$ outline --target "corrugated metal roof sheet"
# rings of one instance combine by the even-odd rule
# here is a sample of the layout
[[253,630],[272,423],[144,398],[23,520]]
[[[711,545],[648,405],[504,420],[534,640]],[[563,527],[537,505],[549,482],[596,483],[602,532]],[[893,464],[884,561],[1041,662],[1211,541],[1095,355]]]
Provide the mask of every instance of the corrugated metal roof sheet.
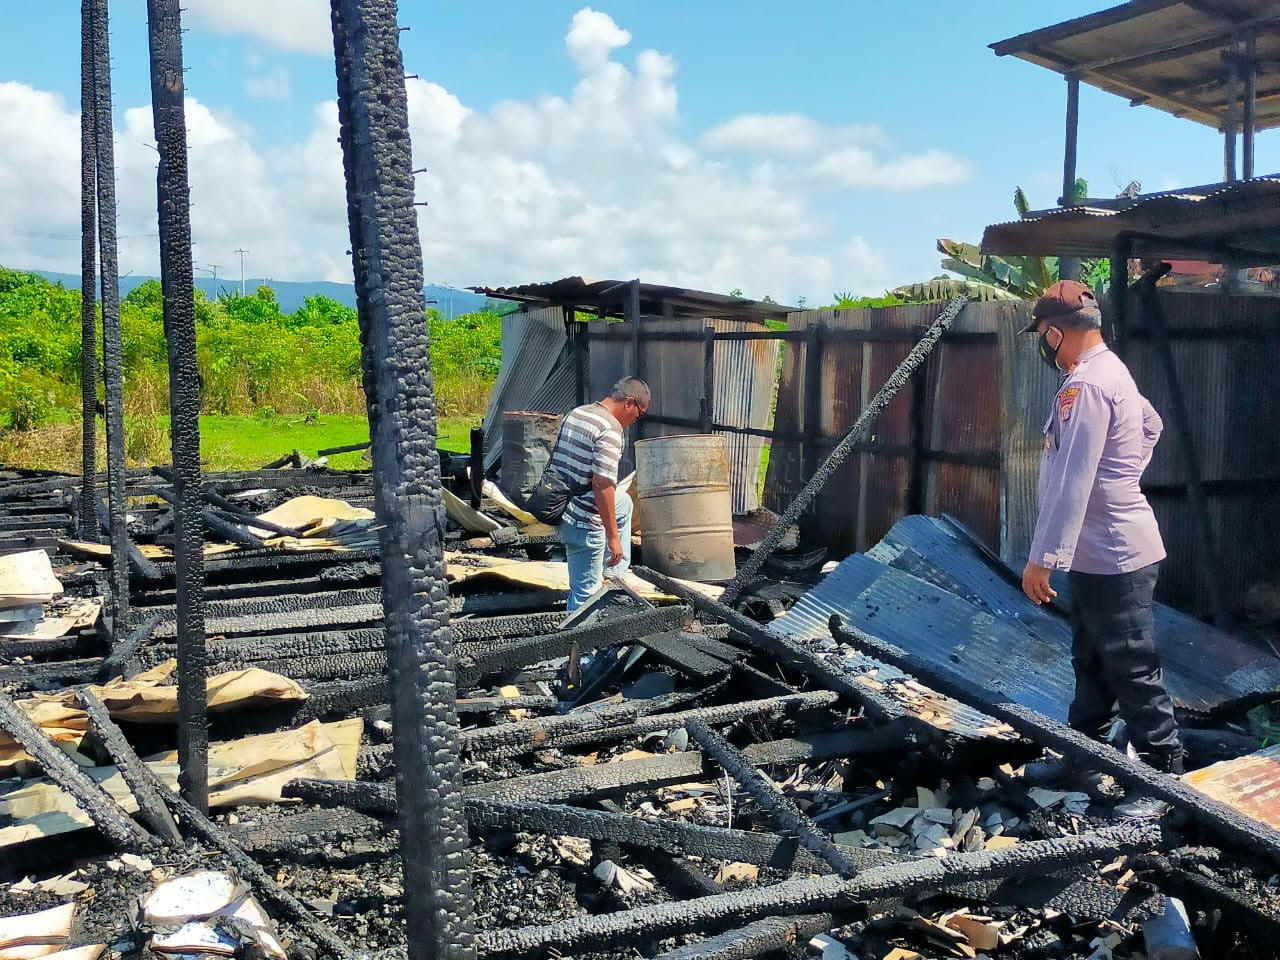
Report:
[[[1222,130],[1230,96],[1224,55],[1233,48],[1243,52],[1241,44],[1252,31],[1256,35],[1257,79],[1256,125],[1259,130],[1280,124],[1280,35],[1280,12],[1272,0],[1231,0],[1230,4],[1209,0],[1138,0],[991,44],[997,55],[1012,55],[1059,72],[1077,72],[1085,83],[1130,100],[1133,105],[1145,105]],[[1237,95],[1243,97],[1243,81]]]
[[1133,257],[1192,255],[1209,251],[1228,252],[1239,259],[1259,265],[1278,262],[1280,252],[1280,174],[1223,184],[1140,196],[1114,207],[1076,206],[1035,212],[1021,220],[987,226],[981,246],[983,254],[1100,257],[1109,257],[1119,234],[1134,234]]
[[[710,292],[652,283],[640,283],[641,314],[656,317],[755,320],[783,318],[798,308]],[[589,309],[602,315],[621,316],[627,287],[633,281],[596,279],[572,276],[553,281],[498,287],[470,287],[474,292],[501,299]]]
[[[1056,719],[1065,720],[1075,686],[1070,663],[1071,626],[1062,616],[1033,605],[1022,596],[1009,569],[946,521],[920,516],[904,517],[872,551],[847,558],[769,628],[792,638],[822,641],[829,637],[828,620],[836,612],[853,626],[899,646],[923,660],[952,670],[967,680]],[[1157,606],[1158,638],[1169,692],[1180,708],[1204,713],[1251,697],[1268,695],[1280,686],[1280,660],[1169,608]]]
[[[502,412],[517,410],[534,410],[561,414],[571,408],[577,381],[570,379],[570,406],[562,409],[551,409],[540,405],[540,399],[547,396],[549,379],[558,366],[567,364],[572,378],[573,367],[567,344],[562,311],[556,307],[513,312],[502,318],[502,358],[498,377],[491,392],[485,418],[485,470],[491,470],[501,456],[502,440],[501,436]],[[562,391],[552,391],[551,395],[558,399]],[[559,377],[556,386],[563,386]]]
[[1280,829],[1280,745],[1275,745],[1245,756],[1221,762],[1186,774],[1183,779],[1189,785],[1213,798],[1229,805],[1242,813],[1274,828]]

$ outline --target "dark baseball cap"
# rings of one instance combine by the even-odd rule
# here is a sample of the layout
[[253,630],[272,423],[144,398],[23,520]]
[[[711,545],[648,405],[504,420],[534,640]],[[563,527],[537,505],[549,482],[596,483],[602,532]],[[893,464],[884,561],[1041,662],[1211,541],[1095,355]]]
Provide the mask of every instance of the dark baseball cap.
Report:
[[1060,280],[1051,285],[1036,303],[1029,321],[1018,333],[1023,334],[1033,332],[1040,321],[1052,321],[1056,318],[1065,326],[1085,328],[1094,328],[1097,324],[1093,317],[1082,317],[1079,312],[1083,310],[1099,310],[1099,304],[1093,292],[1083,283],[1073,280]]

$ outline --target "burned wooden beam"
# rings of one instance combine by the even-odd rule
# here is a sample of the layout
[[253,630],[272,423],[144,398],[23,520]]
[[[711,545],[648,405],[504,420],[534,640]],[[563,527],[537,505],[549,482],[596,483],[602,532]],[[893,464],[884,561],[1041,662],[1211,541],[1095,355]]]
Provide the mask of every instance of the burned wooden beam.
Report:
[[1137,788],[1180,809],[1196,821],[1249,850],[1263,853],[1274,862],[1280,863],[1280,832],[1190,787],[1178,779],[1131,759],[1107,744],[1101,743],[1023,705],[1004,700],[951,672],[910,655],[902,649],[844,624],[839,615],[832,615],[829,628],[836,639],[912,675],[938,692],[961,700],[1010,725],[1016,731],[1040,744],[1087,761],[1090,766],[1110,775],[1126,786]]
[[77,527],[80,537],[96,537],[97,470],[96,449],[96,422],[98,373],[97,322],[95,295],[97,238],[96,223],[96,93],[93,33],[93,0],[81,0],[81,257],[81,391],[82,413],[81,455],[82,475],[77,512]]
[[653,654],[657,660],[696,680],[704,680],[719,676],[729,671],[735,661],[741,658],[741,652],[721,641],[703,637],[688,630],[674,630],[639,638],[638,642]]
[[809,820],[790,799],[783,794],[771,780],[755,768],[750,760],[701,720],[695,719],[687,722],[686,727],[690,735],[716,762],[727,775],[732,777],[779,829],[797,838],[804,847],[823,859],[838,873],[846,877],[856,874],[858,869],[838,846]]
[[116,185],[110,51],[107,0],[89,0],[92,31],[97,200],[102,321],[103,327],[104,400],[107,447],[107,478],[109,509],[109,537],[115,562],[111,563],[109,610],[114,629],[126,630],[130,624],[129,541],[126,518],[127,510],[124,412],[123,407],[123,363],[118,270]]
[[[825,689],[836,691],[850,703],[862,707],[877,720],[885,721],[903,717],[904,709],[888,697],[859,685],[847,674],[833,667],[810,651],[766,630],[759,624],[722,603],[712,599],[678,581],[645,567],[635,567],[635,572],[665,592],[681,598],[698,610],[711,614],[732,627],[731,640],[736,639],[751,649],[769,656],[781,667],[809,678]],[[921,728],[921,736],[928,736],[929,732]]]
[[462,736],[463,747],[475,753],[509,756],[549,746],[565,747],[566,736],[573,740],[573,746],[619,739],[682,726],[687,722],[701,719],[709,723],[730,723],[751,716],[772,716],[798,710],[830,707],[838,701],[837,695],[828,691],[814,691],[771,699],[749,701],[669,713],[653,713],[660,706],[649,700],[629,701],[563,716],[520,721],[467,731]]
[[11,697],[0,691],[0,726],[30,754],[53,781],[70,795],[107,839],[117,848],[131,852],[146,852],[155,842],[119,805],[100,785],[95,782],[29,718]]
[[959,884],[997,877],[1031,875],[1150,848],[1159,842],[1160,831],[1152,824],[1125,824],[1085,834],[1024,843],[1001,851],[983,851],[874,867],[850,879],[833,876],[785,881],[775,885],[675,903],[664,903],[597,916],[576,917],[548,925],[488,931],[479,937],[480,955],[490,960],[527,959],[545,956],[549,950],[572,953],[623,946],[647,938],[663,938],[692,933],[712,933],[768,917],[834,912],[856,903],[898,896],[909,890],[943,890]]
[[459,680],[461,684],[474,683],[487,674],[501,672],[566,656],[575,648],[581,651],[606,649],[635,641],[640,637],[674,628],[684,622],[691,613],[689,606],[678,605],[661,608],[649,608],[549,634],[497,644],[472,644],[461,646],[458,651],[459,659],[467,658],[473,662],[459,665]]
[[140,648],[150,637],[160,621],[159,614],[151,613],[140,624],[112,645],[111,653],[102,662],[100,679],[104,681],[116,676],[131,676],[137,672],[137,659]]
[[[228,830],[239,846],[251,853],[284,858],[296,862],[316,862],[325,859],[321,849],[325,845],[354,840],[384,839],[392,832],[385,820],[352,810],[340,809],[308,810],[286,815],[283,819],[252,825],[238,825]],[[388,852],[394,852],[395,839]]]
[[161,795],[155,788],[154,781],[145,775],[142,762],[100,700],[88,686],[76,688],[76,698],[85,710],[93,730],[105,747],[137,801],[140,815],[156,836],[172,844],[181,844],[182,838],[177,826]]
[[836,919],[829,913],[795,916],[768,917],[739,928],[659,954],[654,960],[752,960],[799,944],[836,926]]
[[409,957],[413,960],[468,960],[475,956],[466,822],[462,806],[453,647],[443,546],[445,534],[428,329],[425,319],[424,282],[414,193],[404,68],[399,43],[395,3],[384,0],[331,0],[337,79],[339,128],[346,180],[351,245],[362,345],[363,380],[369,413],[375,507],[379,522],[387,653],[394,720],[399,817]]
[[[813,471],[804,486],[775,522],[767,536],[754,550],[721,595],[722,603],[730,605],[736,600],[744,586],[751,582],[797,520],[838,469],[900,389],[924,361],[967,303],[967,298],[961,294],[950,302],[864,408],[853,425],[847,430],[817,469]],[[813,396],[817,395],[818,383],[806,380],[806,389]],[[806,430],[812,429],[810,421],[806,419]]]

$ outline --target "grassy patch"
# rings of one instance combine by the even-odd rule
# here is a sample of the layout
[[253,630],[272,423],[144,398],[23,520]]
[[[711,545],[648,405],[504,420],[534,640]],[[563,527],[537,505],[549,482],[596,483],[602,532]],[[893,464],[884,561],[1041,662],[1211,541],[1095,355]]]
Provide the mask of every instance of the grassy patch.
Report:
[[[201,448],[206,470],[215,471],[254,469],[296,450],[313,458],[320,449],[366,442],[370,436],[365,416],[342,414],[323,414],[309,422],[304,416],[276,415],[230,415],[201,417]],[[0,435],[0,464],[30,468],[80,472],[80,428],[78,423],[53,423],[27,431],[11,431]],[[126,424],[127,452],[131,467],[169,462],[168,416],[129,417]],[[458,452],[469,449],[469,431],[479,418],[455,417],[439,420],[439,446]],[[361,451],[331,456],[329,465],[338,469],[358,469],[369,466]],[[105,453],[99,421],[99,470],[104,469]]]

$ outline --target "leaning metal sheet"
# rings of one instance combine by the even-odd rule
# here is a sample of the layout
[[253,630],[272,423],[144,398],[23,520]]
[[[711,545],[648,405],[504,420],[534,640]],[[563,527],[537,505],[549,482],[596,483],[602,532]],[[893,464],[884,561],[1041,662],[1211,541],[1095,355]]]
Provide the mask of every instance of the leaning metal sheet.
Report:
[[[1059,595],[1052,608],[1039,608],[1027,601],[1016,584],[1016,574],[978,546],[954,521],[918,516],[904,517],[867,556],[928,581],[1011,624],[1036,641],[1055,645],[1065,666],[1069,656],[1072,629],[1063,611],[1069,610],[1069,593],[1064,575],[1054,578]],[[1180,709],[1205,714],[1245,701],[1270,696],[1280,685],[1280,660],[1225,633],[1164,605],[1156,605],[1157,640],[1169,692]]]
[[928,582],[858,553],[849,557],[771,626],[791,637],[821,637],[828,634],[829,616],[838,612],[848,624],[903,648],[910,654],[958,673],[969,681],[1058,720],[1065,720],[1073,689],[1072,672],[1061,648]]
[[502,361],[485,416],[485,469],[492,469],[500,457],[502,444],[501,427],[502,413],[511,410],[538,409],[532,402],[539,391],[543,388],[565,349],[567,340],[564,328],[563,313],[560,308],[547,308],[519,311],[502,317]]

